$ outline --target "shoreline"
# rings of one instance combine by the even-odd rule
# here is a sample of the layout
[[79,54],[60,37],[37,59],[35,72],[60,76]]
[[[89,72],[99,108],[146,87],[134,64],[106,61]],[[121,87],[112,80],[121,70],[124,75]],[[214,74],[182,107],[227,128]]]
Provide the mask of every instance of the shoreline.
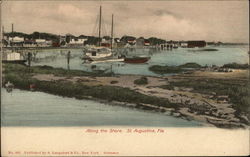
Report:
[[[110,105],[119,105],[119,106],[136,108],[142,110],[158,113],[160,112],[168,115],[185,119],[199,121],[207,125],[212,125],[221,128],[247,128],[250,126],[244,123],[243,123],[241,119],[235,114],[236,110],[232,108],[232,104],[228,102],[224,103],[218,103],[217,101],[213,100],[207,95],[195,92],[193,92],[186,88],[174,87],[174,89],[164,89],[162,86],[170,85],[172,80],[182,79],[182,77],[199,78],[202,76],[210,75],[209,72],[196,70],[191,73],[160,77],[149,76],[145,76],[149,83],[145,85],[138,85],[134,84],[134,81],[142,77],[142,75],[127,75],[105,76],[79,76],[75,75],[67,76],[60,76],[50,73],[33,73],[29,76],[24,76],[32,80],[36,86],[35,90],[66,97],[73,97],[77,99],[87,99],[109,104]],[[53,91],[53,87],[49,86],[53,84],[58,84],[54,87],[60,87],[60,85],[69,86],[61,89],[71,89],[67,92],[77,90],[83,94],[76,93],[76,95],[68,93],[57,93],[57,91]],[[16,88],[29,90],[28,85],[23,86],[13,79],[7,78],[14,83]],[[109,98],[105,97],[111,95],[98,95],[94,93],[100,90],[104,92],[111,92],[112,96]],[[91,88],[89,93],[76,86],[81,86],[85,88]],[[242,70],[238,72],[233,72],[236,77],[240,73],[244,73],[247,71]],[[28,67],[22,67],[24,71]],[[221,78],[222,73],[218,74]],[[226,73],[225,75],[231,74],[233,73]],[[123,97],[124,94],[127,95]],[[52,89],[45,89],[50,88]]]
[[[133,109],[137,110],[141,112],[145,112],[157,114],[160,114],[164,116],[171,116],[175,118],[179,118],[188,121],[195,121],[200,123],[201,125],[198,127],[213,127],[215,126],[211,123],[207,123],[202,121],[198,121],[189,117],[184,115],[177,111],[172,108],[164,108],[151,105],[147,104],[139,104],[123,102],[114,101],[110,101],[96,98],[87,96],[88,97],[81,98],[81,99],[74,97],[65,97],[68,98],[72,98],[78,100],[88,100],[97,102],[103,105],[114,106],[124,107],[129,109]],[[16,89],[23,91],[38,92],[42,92],[48,94],[61,97],[64,98],[64,96],[58,95],[53,94],[41,91],[33,91],[17,88]],[[1,88],[6,90],[6,88],[5,87]],[[14,127],[16,126],[11,126]]]

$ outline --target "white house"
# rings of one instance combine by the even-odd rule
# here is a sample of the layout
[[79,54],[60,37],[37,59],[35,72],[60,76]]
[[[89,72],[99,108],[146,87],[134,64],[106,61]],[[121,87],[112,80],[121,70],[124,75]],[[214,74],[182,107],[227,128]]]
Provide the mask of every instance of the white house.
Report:
[[38,47],[45,47],[49,46],[49,43],[48,45],[45,39],[36,39],[35,41]]
[[71,46],[83,46],[85,41],[87,41],[87,39],[85,38],[72,38],[68,41],[70,42],[66,45]]
[[181,47],[186,48],[188,45],[188,43],[186,42],[181,42],[180,45]]
[[52,46],[52,41],[50,40],[46,40],[45,42],[48,46]]
[[10,38],[10,40],[16,43],[19,42],[24,42],[24,37],[20,37],[16,36],[17,37]]
[[45,43],[47,41],[44,39],[36,39],[35,42],[38,43]]

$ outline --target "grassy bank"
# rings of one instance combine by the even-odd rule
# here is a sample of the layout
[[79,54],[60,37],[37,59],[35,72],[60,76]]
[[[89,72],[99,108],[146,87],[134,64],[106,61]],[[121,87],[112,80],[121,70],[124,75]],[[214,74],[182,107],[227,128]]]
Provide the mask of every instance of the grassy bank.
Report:
[[182,65],[176,66],[169,66],[165,65],[167,66],[154,65],[149,67],[149,70],[155,73],[159,74],[174,73],[179,73],[183,72],[188,71],[187,68],[193,68],[191,69],[201,68],[202,66],[196,63],[187,63]]
[[248,69],[249,67],[249,65],[248,64],[244,64],[232,63],[228,63],[230,64],[226,64],[221,67],[225,68],[238,69]]
[[[195,69],[206,68],[196,63],[187,63],[182,65],[176,66],[169,66],[165,65],[167,66],[154,65],[149,67],[149,70],[155,73],[160,74],[175,73],[179,73],[188,71],[188,69]],[[221,68],[236,69],[248,69],[250,65],[246,64],[230,63],[228,64],[226,64],[221,67]]]
[[134,84],[140,85],[144,85],[148,84],[148,80],[147,77],[142,77],[134,81]]
[[97,72],[89,72],[78,70],[68,70],[61,68],[54,68],[50,66],[36,66],[28,67],[24,65],[18,64],[4,64],[3,66],[5,70],[5,73],[14,73],[27,74],[25,75],[32,74],[53,74],[56,76],[64,76],[68,77],[73,76],[111,76],[111,73]]
[[59,75],[66,76],[64,75],[71,76],[96,76],[95,74],[86,72],[78,71],[70,71],[62,69],[47,67],[46,68],[42,67],[32,67],[29,73],[29,68],[25,66],[14,64],[4,64],[5,72],[4,71],[5,76],[4,83],[9,81],[13,83],[15,87],[26,90],[30,90],[29,89],[30,84],[34,84],[36,90],[53,94],[63,96],[70,97],[74,97],[80,99],[84,99],[87,97],[91,97],[104,100],[111,101],[115,101],[132,103],[139,104],[143,103],[147,104],[151,104],[157,106],[176,108],[178,107],[178,104],[174,104],[170,103],[167,99],[160,98],[152,96],[148,96],[137,92],[127,88],[118,87],[114,86],[89,86],[79,82],[74,83],[67,81],[42,81],[32,78],[32,74],[33,75],[37,73],[53,74],[55,73]]
[[172,81],[169,85],[162,86],[162,88],[173,90],[175,86],[176,87],[180,87],[191,88],[193,93],[194,92],[208,94],[212,95],[212,93],[218,96],[225,95],[229,96],[229,102],[233,104],[233,107],[236,111],[237,116],[242,115],[246,115],[250,120],[250,84],[248,80],[247,79],[243,80],[223,79],[201,78],[197,79],[185,78],[185,80]]

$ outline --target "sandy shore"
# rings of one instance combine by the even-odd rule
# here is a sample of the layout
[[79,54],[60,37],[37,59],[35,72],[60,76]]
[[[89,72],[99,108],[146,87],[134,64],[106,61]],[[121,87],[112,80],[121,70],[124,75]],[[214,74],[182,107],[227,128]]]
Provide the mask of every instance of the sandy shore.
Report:
[[[147,76],[148,81],[148,85],[138,85],[134,84],[135,80],[142,77],[139,75],[121,75],[110,77],[90,77],[86,76],[76,77],[59,77],[52,74],[35,74],[33,78],[43,81],[58,81],[60,80],[74,82],[79,82],[86,85],[91,86],[101,85],[112,86],[117,86],[134,90],[145,95],[168,99],[172,103],[177,103],[182,105],[177,109],[160,107],[148,104],[141,104],[145,107],[147,107],[163,112],[168,112],[172,115],[179,117],[184,117],[191,120],[195,120],[208,123],[220,127],[247,127],[245,124],[241,123],[239,119],[235,116],[235,111],[232,106],[228,101],[218,101],[216,98],[215,100],[212,92],[209,96],[208,94],[195,93],[190,90],[192,89],[184,88],[180,88],[176,87],[172,90],[166,89],[161,88],[161,86],[168,85],[169,81],[173,81],[189,78],[207,78],[240,79],[244,79],[248,76],[248,72],[245,70],[234,70],[233,72],[227,73],[222,72],[202,71],[196,71],[192,73],[165,77],[157,77]],[[121,103],[119,103],[126,106],[126,103]]]

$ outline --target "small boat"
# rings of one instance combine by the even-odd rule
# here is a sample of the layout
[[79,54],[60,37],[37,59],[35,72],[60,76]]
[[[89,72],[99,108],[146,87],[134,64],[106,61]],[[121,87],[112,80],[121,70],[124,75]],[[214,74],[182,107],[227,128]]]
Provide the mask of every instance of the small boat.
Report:
[[91,63],[93,64],[98,63],[111,62],[123,62],[124,60],[124,58],[106,58],[102,60],[100,59],[101,60],[92,61]]
[[[20,64],[24,64],[26,61],[23,56],[19,53],[14,51],[13,46],[11,46],[12,50],[10,51],[5,50],[7,51],[5,51],[2,49],[1,48],[2,52],[2,58],[1,62],[4,63],[13,63]],[[2,32],[2,36],[4,36],[4,32]],[[12,34],[13,32],[13,27],[12,29]]]
[[104,60],[104,59],[112,57],[112,53],[110,49],[105,47],[94,47],[96,48],[91,48],[87,50],[84,52],[84,56],[81,58],[84,60],[91,61]]
[[125,57],[124,60],[125,63],[143,63],[147,62],[150,58],[151,57],[136,56],[132,56],[134,57]]
[[5,85],[6,89],[6,90],[8,93],[12,92],[13,88],[14,88],[14,84],[13,84],[8,81]]
[[176,49],[178,48],[178,45],[173,45],[173,48]]
[[25,64],[26,60],[2,60],[2,63],[10,63],[21,64]]
[[27,61],[20,55],[22,54],[15,52],[3,52],[2,63],[12,63],[23,64]]

